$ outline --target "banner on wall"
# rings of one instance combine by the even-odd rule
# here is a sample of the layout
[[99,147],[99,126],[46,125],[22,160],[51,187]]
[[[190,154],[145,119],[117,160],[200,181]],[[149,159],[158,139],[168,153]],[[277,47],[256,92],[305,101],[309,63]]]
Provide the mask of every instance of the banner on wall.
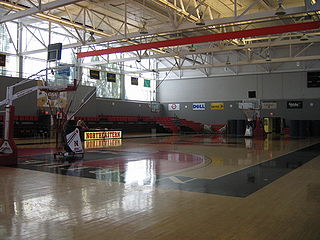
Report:
[[205,103],[193,103],[192,105],[192,109],[195,110],[205,110],[206,107]]
[[303,107],[303,102],[301,101],[287,101],[287,108],[290,109],[302,109]]
[[209,104],[211,105],[211,110],[224,110],[224,103],[220,102],[215,102],[217,103],[213,103]]
[[320,73],[319,71],[317,72],[308,72],[307,75],[307,87],[310,88],[320,88]]
[[180,104],[168,104],[168,110],[171,111],[176,111],[180,110]]
[[263,109],[277,109],[277,103],[275,102],[262,102],[261,107]]

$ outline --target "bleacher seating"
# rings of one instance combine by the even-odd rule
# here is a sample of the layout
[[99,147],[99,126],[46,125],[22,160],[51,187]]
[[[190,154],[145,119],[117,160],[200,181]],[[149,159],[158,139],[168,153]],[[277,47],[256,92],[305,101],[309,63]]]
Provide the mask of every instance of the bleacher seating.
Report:
[[213,132],[218,132],[226,125],[222,124],[212,124],[214,125],[210,125]]
[[203,124],[188,120],[184,119],[180,119],[180,123],[185,126],[190,128],[191,129],[196,132],[201,132],[203,129]]
[[[127,116],[105,115],[101,115],[96,117],[75,117],[76,121],[80,119],[84,121],[89,128],[97,128],[120,129],[126,132],[149,132],[153,129],[160,133],[174,133],[187,132],[184,130],[188,128],[188,132],[201,132],[203,128],[202,124],[187,120],[174,117],[165,117],[143,116]],[[50,137],[50,115],[42,115],[40,116],[15,116],[14,119],[15,123],[14,132],[14,137],[18,138],[25,137]],[[4,116],[0,114],[0,137],[3,133],[3,120]]]
[[164,127],[167,128],[174,133],[178,133],[180,131],[180,127],[175,124],[172,119],[172,117],[158,117],[156,118],[156,122],[157,122]]

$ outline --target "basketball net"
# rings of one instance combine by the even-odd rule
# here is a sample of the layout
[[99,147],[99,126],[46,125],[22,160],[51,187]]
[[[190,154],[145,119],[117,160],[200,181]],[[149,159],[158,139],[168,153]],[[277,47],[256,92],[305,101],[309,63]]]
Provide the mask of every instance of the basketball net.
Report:
[[256,109],[243,109],[243,111],[246,117],[247,121],[252,121],[256,120],[259,116],[260,111]]
[[244,113],[246,117],[247,121],[254,121],[259,118],[260,118],[260,108],[261,110],[260,100],[258,99],[246,99],[248,100],[244,100],[240,103],[239,104],[239,109],[241,109]]

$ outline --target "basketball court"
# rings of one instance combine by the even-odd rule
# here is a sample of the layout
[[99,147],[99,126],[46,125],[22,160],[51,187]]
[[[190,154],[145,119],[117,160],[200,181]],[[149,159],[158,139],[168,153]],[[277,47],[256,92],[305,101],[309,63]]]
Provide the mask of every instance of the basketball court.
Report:
[[57,160],[53,159],[54,143],[17,141],[18,151],[18,165],[14,167],[0,167],[1,189],[1,239],[89,239],[105,239],[111,237],[118,239],[267,239],[271,236],[281,235],[282,239],[316,239],[319,235],[317,219],[319,219],[318,208],[320,199],[318,193],[320,164],[319,139],[295,139],[281,138],[251,139],[204,135],[187,135],[183,136],[164,136],[123,139],[114,146],[108,146],[86,149],[84,158],[80,160],[69,159]]
[[320,69],[320,2],[313,0],[193,0],[102,0],[83,1],[79,0],[13,0],[0,2],[0,240],[255,240],[320,240]]

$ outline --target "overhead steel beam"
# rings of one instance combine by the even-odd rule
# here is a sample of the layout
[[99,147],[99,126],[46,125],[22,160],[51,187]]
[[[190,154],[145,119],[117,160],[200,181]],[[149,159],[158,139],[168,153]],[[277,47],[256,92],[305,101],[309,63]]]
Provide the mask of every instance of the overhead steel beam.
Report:
[[4,16],[0,18],[0,23],[4,23],[5,22],[14,20],[20,18],[32,15],[57,8],[67,5],[82,1],[83,0],[58,0],[44,4],[39,5],[39,7],[32,7],[30,8],[25,10],[19,11],[15,13]]
[[[52,14],[47,13],[36,13],[32,16],[43,20],[44,20],[57,23],[60,24],[62,24],[66,26],[84,30],[88,32],[93,32],[101,36],[105,36],[108,37],[111,35],[102,31],[95,29],[92,27],[88,27],[78,23],[73,22],[70,20],[66,20]],[[13,9],[15,11],[22,11],[27,10],[26,7],[22,7],[18,5],[13,4],[8,2],[0,1],[0,7],[3,6],[7,8]],[[83,44],[81,43],[77,46],[82,46]]]
[[[207,27],[233,24],[240,24],[247,23],[255,21],[264,20],[274,20],[275,16],[275,11],[269,11],[265,12],[252,14],[247,14],[239,18],[235,17],[230,17],[220,18],[212,20],[206,20],[205,23]],[[174,27],[169,24],[162,25],[154,29],[148,29],[149,31],[148,35],[152,35],[167,34],[171,32],[177,32],[177,31],[181,32],[203,27],[196,26],[194,22],[190,23],[184,23],[177,27]],[[138,32],[133,32],[135,33],[130,33],[125,36],[121,35],[117,35],[113,36],[103,37],[96,40],[96,43],[100,43],[117,41],[121,41],[130,38],[140,37],[142,35]],[[305,14],[305,7],[286,8],[287,15]],[[279,19],[278,17],[275,19]]]
[[200,36],[182,38],[162,41],[139,44],[113,48],[111,48],[93,51],[83,52],[78,53],[76,57],[81,58],[92,56],[98,56],[106,54],[126,52],[136,51],[143,50],[168,47],[200,43],[219,41],[226,40],[242,38],[253,37],[267,35],[277,34],[291,32],[296,32],[308,30],[316,29],[320,27],[320,21],[311,22],[292,24],[261,28],[238,31],[223,33],[212,34]]
[[[260,60],[244,61],[240,61],[233,63],[231,63],[227,66],[240,66],[256,64],[268,64],[277,63],[290,62],[305,61],[309,61],[318,60],[320,57],[320,55],[315,55],[313,56],[292,57],[278,58],[272,58],[272,62],[267,62],[264,59]],[[223,67],[227,67],[225,63],[217,63],[215,64],[209,64],[195,65],[183,66],[171,68],[158,68],[157,71],[158,72],[179,71],[182,70],[193,70],[203,68]],[[153,72],[153,68],[148,70],[132,71],[125,71],[128,73],[133,73],[135,74],[149,72]]]

